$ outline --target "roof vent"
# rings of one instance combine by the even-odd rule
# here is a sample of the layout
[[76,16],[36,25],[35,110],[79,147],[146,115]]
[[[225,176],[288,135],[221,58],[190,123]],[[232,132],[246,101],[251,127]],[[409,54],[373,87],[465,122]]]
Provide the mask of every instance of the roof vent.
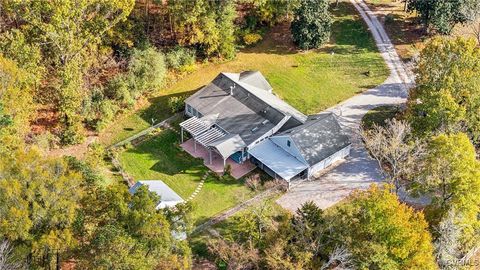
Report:
[[262,124],[263,125],[265,125],[270,121],[267,119],[263,121]]
[[230,85],[230,95],[233,95],[233,90],[234,90],[236,86],[234,83],[231,87]]
[[252,133],[258,130],[258,127],[254,127],[253,129],[252,127],[252,131],[251,129]]

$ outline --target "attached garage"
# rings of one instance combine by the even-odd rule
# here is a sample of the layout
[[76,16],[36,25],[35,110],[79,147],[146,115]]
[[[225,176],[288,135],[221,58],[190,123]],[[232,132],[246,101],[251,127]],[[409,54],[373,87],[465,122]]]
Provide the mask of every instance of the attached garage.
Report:
[[262,142],[248,152],[253,158],[253,162],[270,174],[270,170],[274,172],[274,177],[279,176],[288,182],[303,175],[309,178],[313,177],[320,172],[334,163],[348,156],[350,152],[351,144],[348,136],[343,133],[342,129],[334,115],[331,113],[324,113],[322,114],[309,116],[307,120],[304,124],[277,134]]

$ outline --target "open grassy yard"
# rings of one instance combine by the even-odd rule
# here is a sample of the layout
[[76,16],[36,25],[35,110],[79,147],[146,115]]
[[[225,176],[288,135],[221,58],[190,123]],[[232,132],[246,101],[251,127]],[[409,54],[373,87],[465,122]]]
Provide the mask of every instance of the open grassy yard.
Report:
[[[170,130],[164,130],[158,135],[136,146],[122,152],[119,157],[121,164],[126,171],[137,180],[162,180],[183,198],[186,199],[192,194],[203,176],[208,169],[204,166],[202,160],[193,158],[187,153],[180,150],[178,146],[179,135]],[[206,180],[202,189],[192,201],[194,207],[193,218],[195,223],[200,223],[204,220],[245,200],[253,196],[254,193],[245,187],[242,181],[228,180],[220,180],[213,176],[209,176]]]
[[138,132],[151,124],[152,119],[159,121],[168,117],[170,113],[167,103],[170,96],[189,95],[211,81],[219,72],[239,72],[245,70],[258,70],[262,72],[272,85],[276,94],[301,111],[307,114],[316,113],[340,102],[362,91],[382,83],[388,76],[389,72],[375,45],[370,33],[359,15],[351,4],[346,1],[341,1],[338,7],[332,7],[334,21],[330,43],[318,50],[306,52],[298,52],[291,41],[288,23],[276,26],[264,36],[264,40],[254,47],[241,50],[234,60],[221,63],[210,63],[201,65],[195,72],[187,75],[170,86],[162,90],[146,104],[145,108],[122,118],[100,135],[100,141],[108,145],[121,140]]

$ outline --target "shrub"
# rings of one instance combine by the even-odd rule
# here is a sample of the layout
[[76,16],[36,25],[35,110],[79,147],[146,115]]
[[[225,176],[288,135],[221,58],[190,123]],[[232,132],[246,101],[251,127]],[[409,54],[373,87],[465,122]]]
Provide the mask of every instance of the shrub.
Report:
[[195,50],[179,46],[178,46],[166,54],[166,64],[169,69],[173,69],[179,71],[186,72],[190,71],[194,68],[195,64],[196,56]]
[[131,89],[131,96],[135,99],[145,93],[159,88],[163,86],[166,73],[166,68],[164,55],[152,47],[147,47],[146,49],[142,50],[135,49],[132,56],[129,66],[128,74],[128,78]]
[[259,186],[260,188],[261,182],[260,175],[258,174],[255,174],[248,176],[245,182],[245,185],[249,188],[254,191],[258,190]]
[[229,164],[227,164],[224,169],[224,175],[231,175],[232,171],[232,166]]
[[385,23],[387,24],[391,24],[395,22],[395,17],[393,13],[390,13],[386,15],[385,18]]
[[47,131],[43,133],[38,135],[33,138],[34,143],[41,149],[43,149],[47,151],[57,148],[60,143],[59,138],[53,134],[49,131]]
[[260,34],[256,33],[248,33],[243,36],[243,40],[246,45],[253,45],[257,43],[262,40],[262,36]]
[[168,101],[168,105],[172,113],[175,113],[181,111],[184,107],[184,102],[186,98],[185,94],[184,96],[176,96],[170,97]]
[[102,144],[95,142],[90,144],[89,143],[85,158],[86,163],[93,169],[97,169],[105,164],[106,151],[105,147]]
[[115,77],[110,81],[105,89],[105,95],[110,99],[117,101],[119,106],[127,108],[132,108],[135,102],[130,92],[130,82],[128,81],[128,77],[123,74]]

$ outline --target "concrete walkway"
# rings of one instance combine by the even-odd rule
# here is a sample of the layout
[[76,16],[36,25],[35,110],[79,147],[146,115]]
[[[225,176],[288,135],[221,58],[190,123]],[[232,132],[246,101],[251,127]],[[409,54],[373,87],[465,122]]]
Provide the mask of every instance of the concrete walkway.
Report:
[[370,157],[361,140],[359,129],[362,117],[370,110],[378,106],[403,104],[406,100],[408,89],[413,86],[413,79],[398,56],[393,45],[387,35],[383,27],[373,13],[362,0],[350,0],[367,24],[375,40],[379,50],[390,70],[391,74],[383,84],[351,98],[327,110],[336,114],[344,129],[351,138],[352,144],[351,156],[343,163],[314,181],[307,181],[294,186],[291,190],[277,200],[282,207],[294,211],[307,201],[313,201],[320,207],[324,209],[334,205],[356,189],[366,189],[371,183],[382,181],[384,178],[377,162]]

